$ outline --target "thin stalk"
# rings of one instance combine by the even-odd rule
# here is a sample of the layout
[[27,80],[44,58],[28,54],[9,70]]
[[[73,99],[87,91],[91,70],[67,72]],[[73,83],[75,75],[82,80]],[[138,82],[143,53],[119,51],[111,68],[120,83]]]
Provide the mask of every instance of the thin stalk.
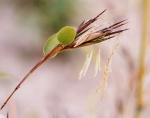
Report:
[[55,54],[59,53],[63,48],[63,46],[61,45],[59,45],[57,46],[43,58],[32,68],[29,72],[22,80],[17,86],[14,90],[9,96],[1,107],[0,110],[2,110],[5,105],[6,105],[9,100],[13,95],[20,87],[27,78],[41,65],[47,60]]
[[141,116],[142,111],[144,106],[143,97],[143,85],[145,70],[145,60],[146,54],[147,44],[148,24],[148,17],[149,5],[148,7],[149,3],[149,0],[143,0],[143,17],[142,22],[143,20],[142,33],[141,48],[140,50],[139,65],[138,82],[137,85],[137,98],[136,109],[135,118],[140,118]]

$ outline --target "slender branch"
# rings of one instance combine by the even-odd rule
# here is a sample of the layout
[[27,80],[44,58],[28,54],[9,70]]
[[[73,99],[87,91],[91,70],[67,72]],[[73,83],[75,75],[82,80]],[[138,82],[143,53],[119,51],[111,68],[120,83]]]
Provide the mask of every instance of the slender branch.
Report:
[[59,44],[58,46],[57,46],[43,58],[32,68],[29,72],[22,80],[17,86],[14,90],[9,96],[1,107],[0,110],[2,110],[5,105],[6,105],[9,100],[13,95],[20,87],[23,83],[36,69],[47,60],[55,54],[59,53],[63,48],[63,46]]

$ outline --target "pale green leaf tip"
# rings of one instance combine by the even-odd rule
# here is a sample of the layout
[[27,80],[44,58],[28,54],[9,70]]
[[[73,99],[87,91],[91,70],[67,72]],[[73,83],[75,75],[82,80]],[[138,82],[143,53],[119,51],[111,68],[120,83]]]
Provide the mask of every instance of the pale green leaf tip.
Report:
[[62,28],[58,33],[57,38],[60,43],[66,46],[67,45],[71,44],[75,38],[76,34],[75,28],[70,26],[66,26]]
[[57,33],[53,35],[46,41],[46,42],[44,46],[43,51],[44,55],[46,55],[56,47],[59,43],[59,41],[57,39]]

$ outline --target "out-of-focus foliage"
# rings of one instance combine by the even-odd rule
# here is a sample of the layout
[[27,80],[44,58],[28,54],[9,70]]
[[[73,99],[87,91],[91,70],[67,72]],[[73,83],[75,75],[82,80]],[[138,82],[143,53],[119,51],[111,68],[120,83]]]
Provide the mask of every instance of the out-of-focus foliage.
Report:
[[0,72],[0,78],[9,78],[11,76],[9,74],[2,72]]
[[0,118],[5,118],[5,117],[0,114]]
[[45,29],[43,30],[55,32],[57,31],[64,26],[68,24],[71,20],[72,16],[75,12],[76,5],[75,5],[77,1],[73,0],[17,0],[18,4],[17,5],[20,10],[20,6],[23,10],[23,7],[25,11],[23,11],[22,15],[24,15],[24,20],[28,20],[30,18],[35,19],[35,24],[40,26],[40,28]]
[[141,15],[143,15],[142,19],[143,21],[142,25],[143,27],[141,28],[142,30],[141,47],[141,49],[139,55],[140,55],[139,62],[139,70],[137,80],[138,80],[137,85],[137,96],[136,109],[135,118],[141,118],[143,112],[142,108],[143,109],[145,105],[144,104],[144,89],[143,84],[144,86],[145,77],[144,79],[146,69],[145,66],[145,62],[147,61],[145,61],[147,54],[146,54],[148,43],[147,44],[148,40],[148,32],[149,16],[149,0],[143,0],[143,5],[142,3],[143,10],[142,8],[143,14]]

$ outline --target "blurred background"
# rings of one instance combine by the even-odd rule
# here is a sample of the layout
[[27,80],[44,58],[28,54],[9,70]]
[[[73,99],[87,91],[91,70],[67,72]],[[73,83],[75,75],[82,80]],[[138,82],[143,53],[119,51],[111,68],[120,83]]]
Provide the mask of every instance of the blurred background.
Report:
[[[0,0],[0,106],[2,104],[22,79],[30,70],[43,56],[43,47],[47,39],[61,28],[67,25],[77,27],[83,20],[87,20],[96,16],[105,9],[107,10],[96,23],[108,26],[121,20],[128,19],[129,23],[121,28],[130,28],[130,30],[124,32],[119,35],[120,44],[112,60],[112,72],[109,73],[107,89],[103,100],[101,100],[101,93],[96,93],[96,89],[102,76],[112,47],[116,41],[117,37],[114,38],[96,45],[64,52],[60,53],[56,57],[49,60],[36,70],[23,84],[0,113],[2,115],[6,117],[7,111],[10,118],[148,118],[150,114],[150,65],[149,67],[150,55],[149,40],[148,33],[150,33],[148,18],[150,17],[148,5],[149,5],[148,0],[117,0],[115,1],[109,0],[33,0]],[[80,80],[78,80],[79,74],[87,55],[92,50],[94,50],[92,61],[86,75]],[[99,47],[101,50],[101,70],[96,77],[93,77],[95,70],[95,60]]]

